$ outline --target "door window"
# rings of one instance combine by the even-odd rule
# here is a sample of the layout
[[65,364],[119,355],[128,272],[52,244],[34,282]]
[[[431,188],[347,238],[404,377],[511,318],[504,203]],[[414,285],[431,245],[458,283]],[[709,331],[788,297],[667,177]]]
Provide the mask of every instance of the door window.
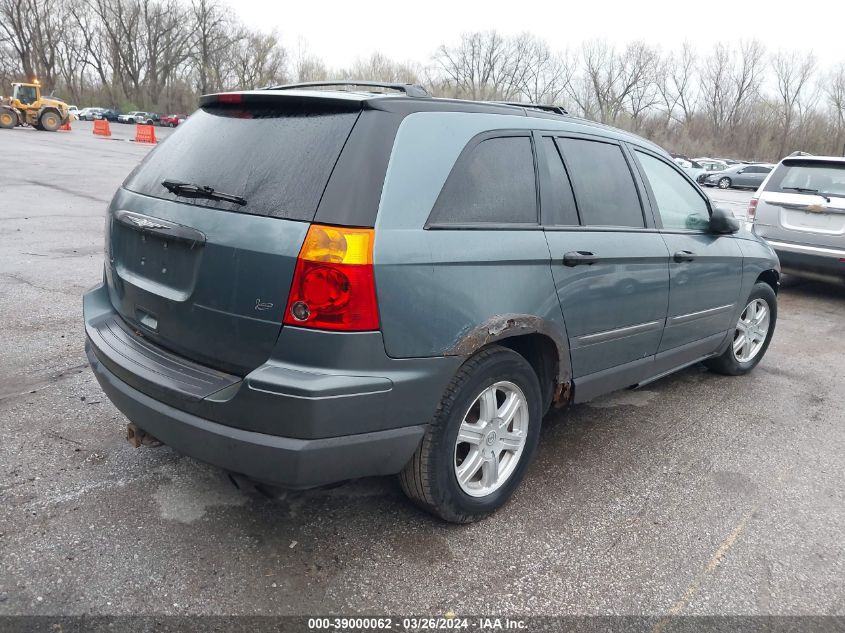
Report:
[[[544,198],[543,215],[543,224],[562,226],[579,226],[579,219],[571,184],[570,180],[554,141],[552,137],[543,137],[542,142],[542,149],[545,153],[550,179],[550,190],[548,198]],[[550,200],[549,208],[547,209],[546,200]]]
[[487,139],[481,142],[461,157],[446,182],[432,211],[429,222],[439,224],[500,223],[513,224],[538,223],[534,162],[531,141],[528,135]]
[[664,229],[703,230],[709,221],[708,205],[692,184],[691,184],[670,166],[657,158],[639,151],[635,151],[651,188]]
[[571,179],[582,222],[585,226],[612,226],[644,228],[644,220],[638,194],[627,162],[620,147],[614,144],[573,138],[558,138],[558,142]]

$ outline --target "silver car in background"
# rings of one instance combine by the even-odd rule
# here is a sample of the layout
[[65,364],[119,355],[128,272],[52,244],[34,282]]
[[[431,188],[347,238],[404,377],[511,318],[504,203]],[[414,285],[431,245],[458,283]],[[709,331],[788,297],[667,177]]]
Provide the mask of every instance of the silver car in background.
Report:
[[717,186],[721,189],[736,188],[749,188],[758,189],[772,170],[775,165],[765,164],[739,164],[730,167],[722,171],[707,175],[701,184],[709,186]]
[[845,281],[845,157],[818,157],[802,156],[783,159],[752,198],[747,217],[754,222],[753,232],[768,242],[778,255],[784,272],[829,281]]
[[718,160],[706,158],[694,159],[694,161],[700,165],[702,169],[694,178],[699,184],[703,184],[707,177],[715,173],[728,169],[729,165],[726,163]]

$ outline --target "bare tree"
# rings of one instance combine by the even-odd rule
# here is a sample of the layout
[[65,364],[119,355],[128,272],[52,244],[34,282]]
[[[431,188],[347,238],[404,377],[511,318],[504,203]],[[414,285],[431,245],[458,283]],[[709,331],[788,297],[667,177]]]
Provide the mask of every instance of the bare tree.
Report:
[[177,68],[186,62],[190,54],[190,30],[183,28],[190,15],[177,0],[141,0],[141,11],[144,21],[143,45],[146,62],[143,82],[146,87],[147,97],[150,103],[158,104],[165,88],[172,79]]
[[765,50],[762,44],[755,40],[741,43],[739,54],[739,61],[731,77],[733,99],[730,105],[729,116],[730,123],[734,129],[740,125],[744,116],[753,100],[758,96],[763,72],[765,67],[764,58]]
[[36,75],[34,43],[34,37],[28,19],[30,7],[34,3],[30,0],[0,0],[0,30],[9,46],[13,49],[20,62],[22,74],[28,78],[32,78]]
[[292,69],[292,74],[296,82],[324,81],[328,79],[329,73],[328,69],[323,61],[309,50],[304,40],[300,39],[297,43],[297,47],[293,58]]
[[845,139],[845,61],[830,72],[825,83],[826,85],[825,91],[826,101],[832,112],[832,125],[835,135],[835,144],[833,150],[834,155],[841,152],[845,156]]
[[697,98],[695,83],[696,74],[696,55],[690,43],[686,41],[682,46],[679,55],[670,53],[663,57],[657,72],[657,88],[661,97],[666,116],[666,122],[674,121],[682,125],[690,121],[695,111]]
[[622,113],[626,113],[637,127],[644,111],[656,104],[658,100],[656,77],[659,58],[655,49],[642,42],[631,42],[621,54],[604,40],[593,40],[582,47],[583,77],[579,90],[573,90],[570,94],[585,114],[590,115],[605,123],[616,123]]
[[235,43],[242,38],[242,33],[238,31],[233,35],[233,19],[228,9],[218,0],[193,0],[191,5],[194,24],[193,59],[197,75],[197,89],[200,94],[208,93],[222,88],[224,81],[223,69],[228,59],[227,53]]
[[244,34],[233,48],[232,61],[235,78],[236,88],[259,88],[274,84],[279,84],[287,82],[287,53],[280,43],[278,35],[275,31],[265,34],[254,32]]
[[342,69],[336,74],[340,78],[347,79],[370,80],[394,83],[419,83],[420,69],[411,63],[402,63],[396,62],[379,52],[375,52],[368,58],[356,60],[349,68]]
[[794,52],[789,53],[779,50],[772,62],[772,66],[775,76],[778,96],[777,113],[781,128],[779,154],[785,155],[787,151],[787,146],[795,123],[795,119],[801,115],[801,100],[811,80],[815,70],[815,59],[812,53],[802,56]]
[[425,63],[401,62],[378,52],[333,70],[301,42],[288,50],[275,33],[245,27],[223,0],[37,0],[0,0],[0,82],[39,76],[47,89],[72,98],[79,105],[98,104],[121,108],[190,110],[200,93],[232,88],[251,88],[293,80],[310,81],[337,78],[423,83],[435,95],[476,99],[562,103],[581,116],[633,130],[675,150],[774,160],[794,147],[817,153],[840,152],[845,141],[845,61],[821,78],[812,55],[782,52],[768,55],[761,43],[753,40],[731,46],[716,44],[706,56],[698,56],[689,44],[665,52],[639,40],[617,47],[602,40],[589,41],[576,50],[558,50],[531,33],[508,36],[492,31],[465,33],[457,42],[442,44]]
[[728,122],[732,88],[730,76],[732,63],[730,49],[722,43],[717,43],[712,52],[703,62],[699,72],[700,82],[700,88],[703,105],[712,126],[714,133],[719,134]]
[[575,63],[568,53],[554,53],[544,41],[534,37],[524,37],[524,71],[521,75],[517,88],[520,96],[533,103],[557,104],[561,101],[572,79]]
[[657,74],[659,63],[659,56],[656,50],[642,42],[634,42],[625,48],[621,62],[624,82],[622,86],[621,97],[623,105],[631,119],[634,131],[639,131],[644,115],[659,103],[659,92],[657,86]]
[[445,75],[445,84],[453,96],[487,100],[511,100],[519,93],[518,82],[522,77],[523,69],[519,56],[525,54],[525,50],[494,31],[463,34],[459,45],[455,47],[440,46],[433,59]]

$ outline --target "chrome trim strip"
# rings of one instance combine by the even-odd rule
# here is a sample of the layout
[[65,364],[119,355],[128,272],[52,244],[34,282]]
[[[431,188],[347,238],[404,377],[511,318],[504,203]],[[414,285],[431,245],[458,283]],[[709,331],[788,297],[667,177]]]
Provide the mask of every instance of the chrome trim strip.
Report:
[[125,226],[134,230],[158,235],[175,240],[185,241],[194,244],[205,244],[206,236],[199,230],[167,220],[125,210],[121,209],[114,211],[113,215],[115,220]]
[[691,321],[710,316],[733,309],[736,304],[727,304],[725,305],[690,313],[670,317],[669,320],[668,326],[680,325]]
[[791,252],[811,254],[826,255],[837,257],[845,257],[845,250],[840,250],[829,248],[820,247],[782,242],[771,240],[765,240],[773,248]]
[[658,320],[644,323],[582,336],[575,339],[579,347],[595,344],[646,332],[662,328],[664,323],[663,320]]

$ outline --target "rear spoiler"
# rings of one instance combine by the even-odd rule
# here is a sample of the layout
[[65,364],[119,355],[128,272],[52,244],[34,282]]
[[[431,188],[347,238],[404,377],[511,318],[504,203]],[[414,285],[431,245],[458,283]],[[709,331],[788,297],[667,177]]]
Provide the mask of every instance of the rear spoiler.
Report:
[[253,107],[274,108],[279,108],[296,112],[353,112],[361,110],[366,99],[358,95],[345,94],[338,92],[328,92],[316,90],[286,90],[282,91],[268,90],[244,91],[207,94],[200,97],[199,102],[199,107],[220,107],[236,109]]

